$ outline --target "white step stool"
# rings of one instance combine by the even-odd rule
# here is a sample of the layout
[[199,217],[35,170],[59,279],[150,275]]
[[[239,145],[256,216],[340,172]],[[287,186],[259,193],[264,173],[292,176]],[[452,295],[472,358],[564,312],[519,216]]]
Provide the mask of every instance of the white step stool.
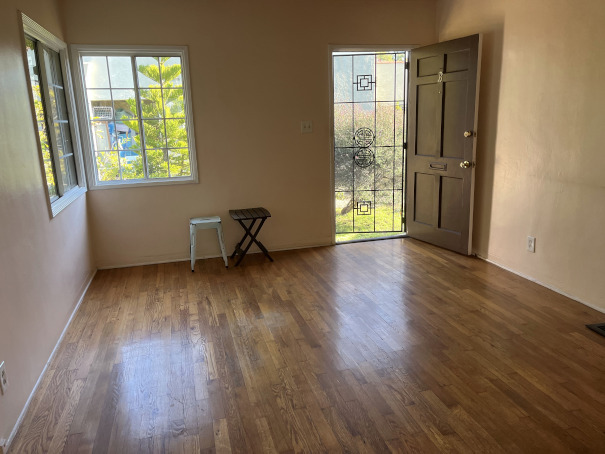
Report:
[[194,273],[196,246],[196,242],[197,230],[204,229],[216,229],[223,260],[224,258],[225,267],[228,268],[228,262],[225,249],[221,220],[219,216],[213,216],[207,217],[190,218],[190,241],[191,269]]

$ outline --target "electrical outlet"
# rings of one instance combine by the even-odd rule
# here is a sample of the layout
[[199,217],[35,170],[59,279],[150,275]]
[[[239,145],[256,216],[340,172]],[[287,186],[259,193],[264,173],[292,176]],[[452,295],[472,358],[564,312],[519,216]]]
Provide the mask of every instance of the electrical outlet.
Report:
[[536,238],[531,236],[528,236],[527,239],[527,251],[534,253],[535,253],[535,246]]
[[311,133],[313,132],[313,128],[312,121],[308,120],[304,121],[301,121],[301,134],[306,134]]
[[5,363],[3,362],[1,363],[0,364],[0,391],[4,394],[6,393],[6,389],[8,386],[8,381],[6,372]]

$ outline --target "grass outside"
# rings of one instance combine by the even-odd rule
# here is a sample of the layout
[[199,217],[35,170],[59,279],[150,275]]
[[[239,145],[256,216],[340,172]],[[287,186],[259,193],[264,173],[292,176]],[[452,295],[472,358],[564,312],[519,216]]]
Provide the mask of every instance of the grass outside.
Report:
[[[336,243],[341,242],[357,240],[387,237],[402,234],[404,230],[393,230],[393,228],[399,228],[400,224],[401,215],[399,211],[393,212],[392,207],[379,207],[374,210],[374,215],[354,215],[354,209],[343,215],[337,206],[336,217]],[[338,233],[341,232],[351,232],[353,229],[353,218],[355,221],[355,232],[351,233]]]

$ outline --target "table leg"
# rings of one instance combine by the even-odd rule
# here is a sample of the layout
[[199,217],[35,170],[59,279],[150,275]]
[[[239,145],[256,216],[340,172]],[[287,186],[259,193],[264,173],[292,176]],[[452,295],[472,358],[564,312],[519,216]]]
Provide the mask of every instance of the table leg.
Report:
[[[254,219],[248,228],[243,221],[239,220],[239,222],[244,229],[246,233],[244,238],[250,237],[251,238],[244,250],[240,250],[240,255],[235,265],[238,266],[243,259],[243,258],[247,253],[251,246],[253,242],[253,236],[251,231],[257,219]],[[263,224],[264,218],[259,225],[257,229],[257,234]],[[244,240],[242,240],[243,245]]]
[[[239,224],[244,228],[245,232],[241,240],[237,244],[235,248],[233,253],[230,258],[233,259],[236,255],[239,249],[241,251],[241,247],[246,239],[249,233],[248,234],[248,229],[243,222],[244,221],[238,220]],[[257,220],[253,220],[250,226],[251,229]]]

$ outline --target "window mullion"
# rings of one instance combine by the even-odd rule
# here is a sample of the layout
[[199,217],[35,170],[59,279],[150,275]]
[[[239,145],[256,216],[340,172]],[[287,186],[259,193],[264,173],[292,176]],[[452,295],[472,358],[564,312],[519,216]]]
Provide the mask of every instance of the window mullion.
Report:
[[133,74],[133,80],[134,86],[138,120],[139,128],[139,134],[141,146],[141,151],[143,163],[144,176],[145,180],[149,178],[147,160],[147,156],[144,133],[143,126],[142,113],[137,72],[136,63],[135,65],[136,56],[132,55],[131,58],[131,62]]
[[53,119],[52,108],[52,103],[50,95],[50,87],[52,83],[50,72],[50,68],[48,68],[46,60],[46,53],[44,52],[49,50],[40,42],[37,43],[38,56],[41,72],[40,82],[42,84],[46,118],[48,126],[48,134],[50,138],[50,152],[55,168],[55,176],[57,183],[57,191],[60,197],[64,195],[65,191],[65,184],[63,180],[63,176],[61,170],[61,163],[58,154],[58,141],[56,136],[55,123]]
[[[120,155],[120,147],[118,139],[117,122],[115,111],[115,105],[113,95],[113,87],[111,81],[111,76],[109,68],[109,61],[107,56],[105,56],[105,60],[107,71],[107,76],[108,80],[110,97],[111,107],[111,120],[110,120],[113,124],[114,135],[116,147],[119,175],[119,180],[122,181],[123,177],[122,165]],[[111,148],[112,137],[109,138],[110,144],[109,148]]]
[[160,78],[160,93],[162,101],[162,120],[164,128],[164,155],[167,163],[168,173],[168,177],[171,178],[169,153],[167,139],[168,141],[167,133],[166,118],[166,114],[164,108],[165,105],[164,100],[164,88],[162,69],[162,57],[158,57],[158,66]]

